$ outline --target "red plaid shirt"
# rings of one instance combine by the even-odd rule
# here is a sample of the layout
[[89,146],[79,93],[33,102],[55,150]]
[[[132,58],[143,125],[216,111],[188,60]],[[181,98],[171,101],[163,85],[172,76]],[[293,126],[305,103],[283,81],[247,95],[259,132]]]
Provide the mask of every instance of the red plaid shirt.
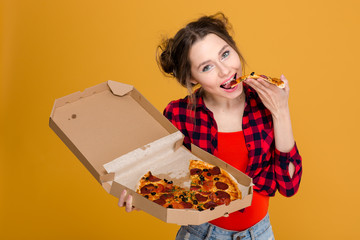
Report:
[[[253,179],[254,186],[254,190],[262,194],[270,196],[274,196],[277,189],[283,195],[288,197],[294,195],[298,191],[302,173],[302,160],[297,148],[296,144],[289,153],[285,153],[278,151],[275,147],[274,135],[272,117],[270,112],[263,104],[255,91],[244,83],[244,91],[246,95],[246,104],[243,116],[242,126],[246,144],[249,154],[249,163],[245,173]],[[205,105],[203,100],[198,91],[195,93],[196,99],[195,111],[187,108],[190,100],[188,96],[184,98],[170,102],[164,111],[164,116],[168,118],[185,136],[184,141],[185,146],[190,150],[190,143],[193,143],[209,153],[216,154],[217,150],[217,125],[212,113]],[[290,162],[294,163],[295,169],[292,179],[289,175],[288,167]]]

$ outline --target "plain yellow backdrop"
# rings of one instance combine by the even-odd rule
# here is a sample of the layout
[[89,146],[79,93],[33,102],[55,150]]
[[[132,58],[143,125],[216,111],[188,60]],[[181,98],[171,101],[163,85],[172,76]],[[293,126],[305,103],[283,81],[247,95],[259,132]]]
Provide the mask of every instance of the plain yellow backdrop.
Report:
[[286,75],[290,83],[290,104],[294,133],[303,161],[303,177],[298,195],[287,199],[279,194],[270,200],[270,215],[276,239],[360,239],[358,228],[360,211],[358,202],[360,197],[359,176],[360,163],[359,152],[359,61],[360,51],[359,43],[360,5],[358,0],[246,1],[242,0],[224,1],[156,1],[136,0],[132,1],[110,0],[6,0],[1,2],[2,15],[1,22],[0,149],[0,239],[174,239],[178,226],[164,223],[144,212],[127,213],[117,206],[117,199],[106,193],[48,126],[48,119],[55,99],[111,79],[133,85],[161,112],[169,101],[185,96],[186,91],[172,79],[162,75],[155,61],[155,49],[163,36],[171,36],[186,23],[203,15],[222,11],[229,17],[235,32],[234,38],[248,63],[247,73],[253,71],[274,76]]

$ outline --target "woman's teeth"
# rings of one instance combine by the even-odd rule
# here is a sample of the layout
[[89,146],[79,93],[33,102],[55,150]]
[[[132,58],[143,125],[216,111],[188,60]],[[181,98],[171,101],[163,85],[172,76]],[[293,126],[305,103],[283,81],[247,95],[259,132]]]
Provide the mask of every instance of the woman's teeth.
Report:
[[231,82],[236,80],[236,73],[233,78],[229,80],[220,86],[222,88],[227,89],[231,89],[237,85],[235,85],[231,84]]

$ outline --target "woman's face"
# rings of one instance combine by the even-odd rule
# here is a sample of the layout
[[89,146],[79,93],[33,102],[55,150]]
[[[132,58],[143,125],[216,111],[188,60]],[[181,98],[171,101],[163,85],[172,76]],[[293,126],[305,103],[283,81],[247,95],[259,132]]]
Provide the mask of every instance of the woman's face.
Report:
[[218,97],[228,99],[233,99],[238,97],[242,93],[243,89],[242,84],[239,84],[235,87],[231,89],[228,85],[224,85],[226,82],[231,81],[234,77],[239,78],[242,72],[241,62],[239,56],[236,51],[232,48],[221,38],[214,34],[208,34],[202,39],[194,43],[189,52],[189,57],[191,65],[191,82],[195,84],[199,83],[206,92],[214,97]]

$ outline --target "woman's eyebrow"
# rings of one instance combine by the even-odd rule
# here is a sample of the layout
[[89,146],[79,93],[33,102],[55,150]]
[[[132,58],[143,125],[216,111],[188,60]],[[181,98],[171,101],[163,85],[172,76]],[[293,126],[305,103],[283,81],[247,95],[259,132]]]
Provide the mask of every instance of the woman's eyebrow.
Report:
[[228,44],[224,45],[218,53],[218,55],[221,55],[224,50],[225,49],[229,46],[227,45]]
[[211,60],[206,60],[208,61],[205,61],[199,64],[198,67],[199,68],[203,65],[209,63],[210,61]]
[[[226,49],[229,45],[228,46],[227,44],[223,46],[218,53],[218,55],[221,55],[225,48]],[[203,65],[211,61],[209,60],[207,60],[203,62],[198,65],[198,69],[199,68]]]

